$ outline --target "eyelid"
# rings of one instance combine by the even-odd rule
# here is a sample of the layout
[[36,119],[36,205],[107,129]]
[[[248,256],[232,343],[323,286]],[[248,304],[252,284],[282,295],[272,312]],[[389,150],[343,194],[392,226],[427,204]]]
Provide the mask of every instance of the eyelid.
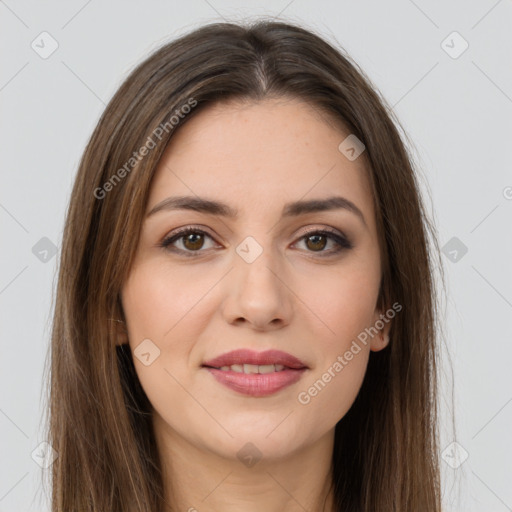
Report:
[[300,238],[306,236],[311,233],[312,234],[319,232],[322,232],[332,234],[348,239],[345,234],[341,231],[334,228],[323,226],[325,227],[318,227],[306,228],[299,237]]
[[173,238],[179,235],[185,234],[190,231],[198,232],[206,234],[212,238],[217,237],[211,234],[209,228],[205,226],[198,224],[188,224],[181,227],[176,228],[166,235],[165,234],[164,240],[169,240],[167,239]]

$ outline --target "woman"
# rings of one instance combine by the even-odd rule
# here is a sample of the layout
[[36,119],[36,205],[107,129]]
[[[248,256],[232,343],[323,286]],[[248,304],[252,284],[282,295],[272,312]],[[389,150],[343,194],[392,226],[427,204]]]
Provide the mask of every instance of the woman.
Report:
[[72,194],[64,233],[51,348],[51,396],[49,441],[59,455],[52,467],[53,511],[317,511],[370,512],[440,511],[439,467],[437,459],[435,297],[428,237],[431,227],[425,215],[412,165],[391,113],[362,72],[339,50],[304,28],[281,22],[260,21],[249,27],[228,23],[206,25],[162,47],[132,72],[109,103],[83,155]]

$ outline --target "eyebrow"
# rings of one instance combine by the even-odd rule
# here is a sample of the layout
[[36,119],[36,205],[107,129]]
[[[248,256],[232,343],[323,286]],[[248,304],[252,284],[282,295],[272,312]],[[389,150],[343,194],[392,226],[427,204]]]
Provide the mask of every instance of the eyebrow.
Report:
[[[238,216],[238,210],[224,203],[195,196],[174,196],[165,199],[154,206],[147,215],[147,218],[161,211],[186,210],[190,210],[224,217],[233,219]],[[339,209],[343,209],[355,213],[366,226],[366,221],[362,212],[352,201],[340,196],[333,196],[323,199],[303,200],[285,204],[282,211],[282,217],[293,217],[305,214]]]

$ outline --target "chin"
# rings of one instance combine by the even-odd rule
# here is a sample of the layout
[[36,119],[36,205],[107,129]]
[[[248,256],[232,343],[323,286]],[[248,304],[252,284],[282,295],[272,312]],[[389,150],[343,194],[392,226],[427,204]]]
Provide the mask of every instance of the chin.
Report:
[[222,456],[233,457],[233,453],[237,454],[241,451],[240,457],[246,452],[254,451],[256,455],[262,456],[266,459],[279,459],[289,455],[306,443],[304,430],[297,426],[292,418],[286,418],[289,412],[269,415],[262,419],[262,413],[258,412],[224,425],[233,437],[222,434],[213,438],[210,431],[204,441],[213,451],[222,452]]

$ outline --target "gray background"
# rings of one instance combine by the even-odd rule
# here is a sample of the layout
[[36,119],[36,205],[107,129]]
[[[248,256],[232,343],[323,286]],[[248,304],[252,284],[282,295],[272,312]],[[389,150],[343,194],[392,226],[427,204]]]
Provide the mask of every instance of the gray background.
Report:
[[[393,107],[412,141],[428,205],[437,223],[448,287],[444,324],[446,346],[453,363],[453,380],[447,358],[443,366],[443,436],[441,448],[446,511],[504,512],[512,509],[512,385],[511,381],[512,245],[512,180],[510,151],[512,143],[512,4],[510,0],[452,2],[409,0],[347,2],[298,0],[237,2],[222,0],[194,0],[187,2],[98,1],[38,2],[0,1],[0,37],[3,50],[0,80],[2,163],[0,214],[3,241],[0,274],[1,336],[0,379],[0,512],[48,510],[40,465],[48,462],[51,451],[44,447],[41,420],[44,408],[43,368],[48,346],[52,298],[58,259],[50,249],[60,246],[65,211],[81,152],[106,103],[132,67],[159,45],[204,23],[225,19],[232,21],[265,15],[302,23],[345,48],[361,66]],[[456,442],[450,429],[451,387],[453,381],[456,410]],[[47,31],[59,46],[47,59],[39,56],[53,44],[42,32]],[[470,47],[459,55],[466,40]]]

